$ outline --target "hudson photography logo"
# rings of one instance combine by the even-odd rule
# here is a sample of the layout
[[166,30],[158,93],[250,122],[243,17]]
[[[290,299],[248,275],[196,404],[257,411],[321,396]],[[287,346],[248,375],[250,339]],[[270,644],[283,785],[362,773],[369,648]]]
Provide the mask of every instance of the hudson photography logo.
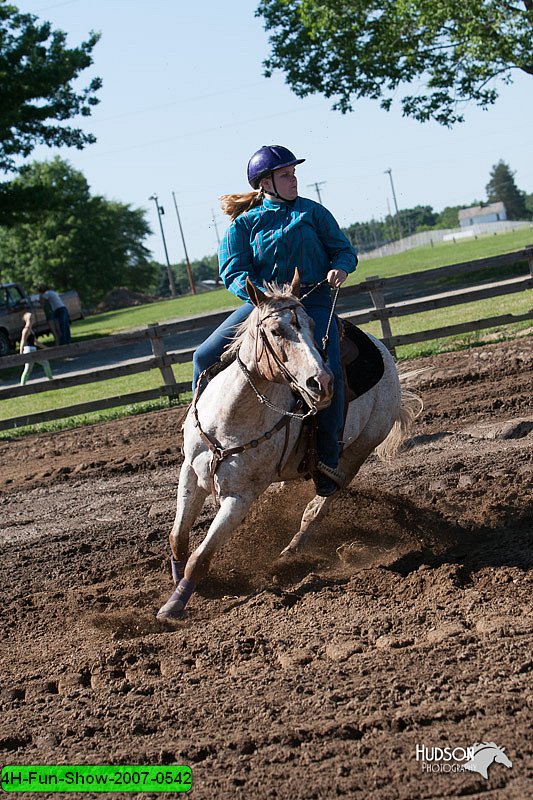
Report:
[[469,771],[478,773],[488,780],[488,769],[493,764],[500,764],[508,768],[512,768],[512,763],[506,753],[504,747],[500,747],[493,742],[481,742],[468,747],[456,746],[452,747],[428,746],[421,744],[416,744],[416,761],[421,763],[422,771],[430,773],[453,773]]

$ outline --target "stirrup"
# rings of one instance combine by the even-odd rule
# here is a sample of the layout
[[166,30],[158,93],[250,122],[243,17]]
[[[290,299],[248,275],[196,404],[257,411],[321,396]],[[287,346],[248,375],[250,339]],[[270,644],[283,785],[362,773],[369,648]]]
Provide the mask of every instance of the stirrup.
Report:
[[338,468],[332,468],[326,465],[322,462],[318,461],[316,466],[319,471],[334,481],[339,487],[343,487],[346,480],[346,476],[344,472]]

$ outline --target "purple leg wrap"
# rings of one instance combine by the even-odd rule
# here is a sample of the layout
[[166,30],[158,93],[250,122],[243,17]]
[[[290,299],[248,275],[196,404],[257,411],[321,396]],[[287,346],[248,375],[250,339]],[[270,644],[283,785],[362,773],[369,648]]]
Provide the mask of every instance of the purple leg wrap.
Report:
[[195,589],[195,584],[191,582],[184,578],[182,578],[179,583],[177,588],[172,595],[169,602],[173,602],[179,600],[181,600],[184,608],[189,600]]
[[170,558],[171,562],[172,576],[175,584],[178,584],[184,575],[185,566],[187,562],[187,559],[183,559],[179,561],[175,560],[172,554]]

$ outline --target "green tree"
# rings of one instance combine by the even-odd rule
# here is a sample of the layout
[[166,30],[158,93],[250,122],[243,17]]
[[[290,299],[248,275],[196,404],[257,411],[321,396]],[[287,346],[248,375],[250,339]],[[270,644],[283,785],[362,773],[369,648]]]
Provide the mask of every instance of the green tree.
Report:
[[404,235],[410,235],[422,230],[427,230],[433,227],[436,223],[437,217],[431,206],[421,206],[419,205],[411,209],[400,210],[400,215],[402,227]]
[[[171,297],[171,292],[167,266],[153,261],[156,274],[156,279],[154,282],[152,289],[154,294],[159,297],[166,298]],[[176,284],[175,268],[171,264],[171,268],[174,274],[174,279],[177,293],[181,295],[181,292]]]
[[526,205],[526,194],[516,186],[514,178],[515,173],[511,171],[510,167],[502,159],[498,163],[493,166],[490,175],[490,180],[486,187],[487,196],[489,202],[501,201],[505,205],[507,216],[510,220],[516,220],[525,219],[529,217],[528,211]]
[[359,252],[365,252],[382,246],[390,241],[390,236],[385,223],[380,220],[371,219],[370,221],[364,222],[355,222],[343,230],[352,244],[357,248]]
[[154,269],[149,260],[150,253],[143,243],[150,230],[143,210],[97,196],[91,196],[88,184],[83,174],[58,157],[50,162],[35,162],[24,166],[13,183],[22,189],[35,189],[53,196],[53,203],[39,212],[27,213],[13,226],[0,228],[0,273],[3,280],[18,280],[28,289],[34,288],[40,283],[46,283],[61,291],[73,288],[77,289],[85,306],[93,306],[112,288],[122,285],[141,292],[152,285],[154,280]]
[[[282,70],[290,87],[300,98],[316,92],[335,100],[334,108],[345,112],[353,110],[353,102],[361,98],[378,99],[382,108],[389,110],[395,97],[400,97],[403,114],[423,122],[430,119],[449,126],[464,119],[458,103],[472,101],[484,108],[494,103],[498,95],[493,83],[494,77],[510,83],[512,70],[518,69],[533,75],[533,0],[506,2],[499,0],[343,0],[260,0],[256,15],[262,17],[270,39],[271,55],[265,62],[265,75],[270,76],[276,68]],[[416,91],[409,92],[408,85],[416,86]]]
[[[206,256],[201,259],[190,262],[193,279],[196,284],[201,281],[208,279],[215,280],[218,276],[218,257],[214,255],[212,256]],[[183,261],[174,266],[176,278],[176,285],[177,289],[180,294],[187,294],[190,290],[190,286],[186,266],[186,262]]]
[[458,228],[460,224],[458,214],[459,210],[464,206],[454,206],[452,207],[445,207],[437,216],[436,222],[434,227],[439,228]]
[[[58,147],[64,145],[81,149],[86,145],[95,141],[95,136],[65,123],[77,115],[88,116],[93,106],[99,102],[95,94],[101,86],[101,78],[93,78],[85,89],[73,88],[81,72],[92,64],[92,51],[100,35],[93,32],[79,47],[72,48],[66,47],[66,34],[59,30],[53,30],[49,22],[39,22],[35,15],[21,13],[13,4],[0,0],[0,170],[6,173],[16,171],[17,160],[29,156],[37,144]],[[42,200],[41,196],[4,183],[0,188],[0,223],[6,224],[15,222],[17,210],[25,212],[37,207]]]

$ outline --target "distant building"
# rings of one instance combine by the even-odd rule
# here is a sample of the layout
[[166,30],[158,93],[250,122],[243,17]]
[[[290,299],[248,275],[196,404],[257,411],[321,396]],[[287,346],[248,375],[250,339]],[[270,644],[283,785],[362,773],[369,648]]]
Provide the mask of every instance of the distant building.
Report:
[[482,224],[508,220],[505,207],[503,202],[499,201],[494,203],[480,206],[476,206],[460,210],[458,214],[460,225],[463,228],[478,224]]

